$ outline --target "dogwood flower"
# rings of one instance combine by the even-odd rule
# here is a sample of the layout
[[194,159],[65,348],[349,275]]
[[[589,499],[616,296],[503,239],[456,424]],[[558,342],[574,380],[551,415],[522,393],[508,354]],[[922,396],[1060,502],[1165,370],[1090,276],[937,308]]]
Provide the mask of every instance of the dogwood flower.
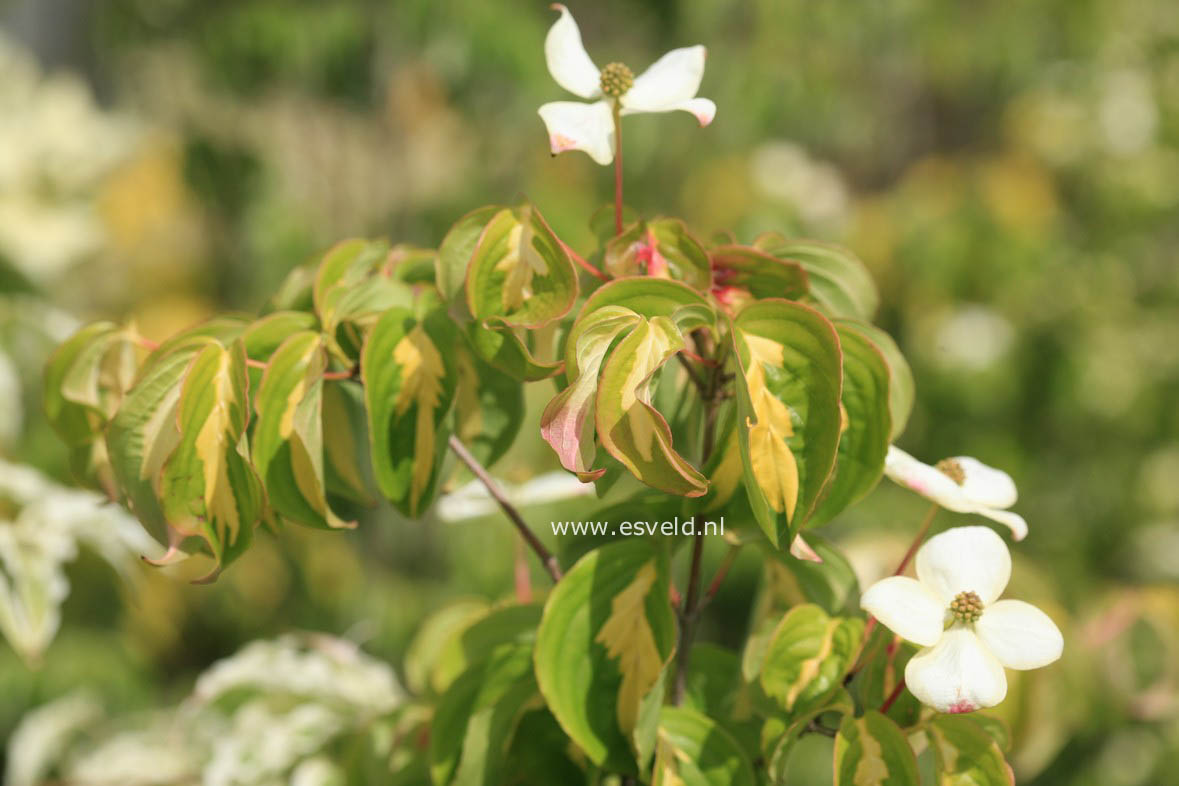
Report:
[[905,682],[910,691],[923,703],[943,713],[962,713],[997,705],[1008,690],[1004,667],[1020,670],[1039,668],[1059,659],[1063,648],[1063,636],[1050,618],[1035,606],[1019,600],[999,600],[1011,575],[1011,559],[1006,544],[992,529],[982,526],[952,528],[928,540],[916,554],[916,578],[893,576],[874,583],[863,593],[860,606],[899,636],[923,647],[906,665]]
[[945,509],[961,513],[975,513],[989,518],[1010,528],[1016,541],[1021,540],[1027,535],[1028,527],[1023,517],[1007,509],[1017,502],[1017,488],[1008,473],[986,465],[974,458],[963,456],[944,459],[933,466],[923,463],[899,448],[891,445],[886,456],[885,474],[896,483],[918,493]]
[[614,108],[617,103],[622,115],[680,110],[691,112],[704,127],[715,117],[716,107],[711,100],[695,97],[703,76],[706,51],[701,45],[671,50],[636,78],[631,70],[622,63],[610,63],[600,70],[585,50],[577,23],[564,5],[555,4],[551,7],[561,13],[546,37],[545,52],[548,69],[556,82],[570,92],[585,99],[601,99],[591,103],[562,101],[543,104],[538,111],[549,133],[551,150],[554,155],[569,150],[582,150],[601,166],[611,164],[614,153]]

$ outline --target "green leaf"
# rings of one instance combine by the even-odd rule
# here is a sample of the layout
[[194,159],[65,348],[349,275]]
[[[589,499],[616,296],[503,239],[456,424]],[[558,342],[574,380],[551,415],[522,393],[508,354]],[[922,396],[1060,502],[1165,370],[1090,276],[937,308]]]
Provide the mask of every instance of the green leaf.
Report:
[[649,714],[643,700],[656,691],[675,646],[675,618],[668,599],[667,556],[634,539],[605,545],[581,558],[556,586],[546,603],[536,643],[535,666],[540,689],[559,724],[593,763],[613,771],[637,774],[636,760]]
[[327,365],[327,357],[320,334],[304,330],[291,336],[271,356],[255,399],[255,408],[258,416],[253,435],[253,462],[265,487],[271,508],[286,519],[308,526],[330,529],[355,527],[355,522],[346,522],[334,514],[327,503],[324,473],[323,424],[323,374]]
[[[679,282],[663,279],[637,277],[617,280],[605,284],[593,292],[586,300],[578,316],[578,323],[599,309],[610,305],[624,307],[642,316],[650,318],[659,316],[672,318],[682,331],[688,332],[701,327],[715,327],[716,316],[706,298],[688,286]],[[575,344],[578,331],[576,323],[567,343],[567,361],[570,346]]]
[[137,368],[135,346],[130,333],[109,322],[100,322],[83,327],[55,350],[46,366],[44,402],[47,418],[62,438],[72,447],[92,443],[116,411],[126,391],[132,384]]
[[[282,343],[292,335],[300,331],[314,330],[318,324],[314,314],[297,311],[278,311],[270,314],[250,324],[241,335],[248,359],[265,364]],[[250,366],[248,370],[250,381],[250,390],[256,392],[261,381],[263,369]]]
[[527,382],[549,378],[560,373],[564,363],[539,361],[534,357],[533,352],[517,330],[504,326],[486,327],[477,323],[472,323],[468,326],[466,335],[477,356],[493,367],[520,381]]
[[513,378],[483,362],[461,343],[455,346],[457,381],[455,408],[455,433],[485,467],[490,467],[506,453],[516,438],[524,419],[524,400],[523,387]]
[[684,706],[692,708],[712,717],[720,717],[727,713],[740,680],[740,658],[737,653],[717,645],[704,642],[699,642],[693,645],[685,680]]
[[375,504],[370,488],[371,468],[368,461],[368,442],[363,389],[349,381],[324,380],[322,408],[325,482],[329,493],[366,506]]
[[856,256],[843,247],[802,239],[787,239],[776,233],[768,233],[760,236],[753,242],[756,247],[780,259],[795,261],[803,266],[809,279],[811,297],[821,310],[833,317],[842,317],[870,321],[877,310],[879,298],[875,285],[868,270]]
[[704,248],[687,230],[683,222],[677,219],[661,218],[648,221],[640,221],[629,226],[623,233],[612,238],[606,244],[603,266],[607,273],[616,278],[642,276],[680,281],[697,290],[706,291],[711,287],[711,273],[708,255]]
[[875,711],[869,711],[862,717],[845,716],[835,740],[835,763],[834,786],[913,786],[920,782],[916,759],[904,733],[893,721]]
[[511,604],[487,610],[480,616],[448,637],[436,653],[431,675],[432,684],[439,688],[450,685],[456,677],[484,659],[498,646],[508,643],[531,643],[535,638],[542,611],[539,605],[529,604]]
[[773,550],[770,555],[772,559],[766,562],[768,591],[773,595],[775,609],[787,609],[802,603],[815,603],[831,614],[838,614],[858,606],[859,591],[857,577],[846,557],[830,543],[814,533],[807,532],[806,539],[813,551],[821,558],[822,563],[799,559],[778,550]]
[[938,781],[943,786],[1013,786],[1015,781],[1013,772],[995,739],[978,723],[970,717],[962,715],[939,715],[934,716],[926,728],[930,744],[934,751]]
[[807,275],[800,262],[779,259],[754,247],[738,245],[724,245],[712,249],[710,253],[717,299],[731,308],[738,309],[750,300],[773,298],[798,299],[808,293],[809,287]]
[[437,672],[438,655],[449,642],[487,614],[488,607],[485,601],[472,599],[455,602],[435,612],[427,618],[410,643],[406,651],[404,669],[407,687],[416,694],[424,694],[431,690],[442,693],[449,683],[435,680],[434,676]]
[[754,786],[757,782],[751,764],[743,750],[734,738],[709,717],[691,708],[666,706],[660,712],[657,751],[652,784],[658,786]]
[[913,375],[907,361],[894,340],[888,333],[875,326],[861,322],[841,320],[839,323],[841,327],[859,332],[879,350],[885,359],[889,373],[889,404],[891,424],[891,436],[894,441],[904,430],[913,407],[915,395],[915,385]]
[[[202,347],[210,339],[227,347],[241,336],[251,323],[249,319],[239,315],[219,315],[179,332],[163,342],[149,354],[141,368],[145,369],[156,361],[182,348]],[[140,375],[144,375],[142,369]]]
[[843,379],[841,401],[845,422],[838,445],[836,464],[809,524],[816,525],[829,521],[850,505],[863,497],[876,486],[883,474],[885,457],[891,440],[891,418],[889,404],[889,370],[883,354],[857,329],[842,321],[835,321],[843,358]]
[[386,242],[363,239],[352,239],[341,242],[327,252],[319,266],[314,287],[314,304],[325,334],[334,338],[342,322],[353,322],[363,326],[370,325],[381,313],[395,306],[410,307],[413,303],[413,291],[403,282],[389,274],[389,247]]
[[446,422],[455,393],[457,377],[452,349],[458,339],[454,325],[445,313],[436,310],[419,322],[408,309],[394,308],[386,312],[373,328],[364,345],[361,360],[369,422],[373,469],[379,489],[392,503],[408,516],[419,517],[433,499],[448,437]]
[[864,621],[858,618],[831,617],[817,605],[806,604],[794,607],[781,621],[771,636],[761,668],[760,680],[763,691],[789,713],[822,703],[842,685],[842,680],[858,650],[863,633]]
[[575,265],[534,206],[524,205],[517,208],[504,208],[494,215],[484,228],[467,268],[466,289],[468,309],[473,317],[491,326],[491,321],[514,328],[540,328],[567,314],[577,297],[578,284]]
[[163,465],[159,494],[169,526],[185,536],[203,537],[217,564],[206,580],[210,580],[250,545],[254,526],[262,514],[263,496],[261,485],[249,460],[245,434],[248,417],[247,379],[244,346],[239,339],[228,349],[209,339],[188,364],[176,414],[181,439]]
[[439,661],[454,675],[445,679],[447,687],[437,706],[431,731],[430,755],[432,780],[437,784],[495,784],[504,782],[503,766],[517,725],[526,710],[539,708],[542,704],[533,673],[533,650],[540,613],[539,606],[511,605],[495,610],[457,635],[451,635],[438,653]]
[[788,545],[814,507],[834,463],[840,435],[841,411],[842,360],[836,330],[826,318],[810,307],[784,300],[765,300],[748,304],[735,318],[732,333],[737,361],[738,426],[747,495],[757,521],[773,545]]
[[492,218],[504,208],[497,205],[489,205],[477,209],[460,218],[450,229],[440,244],[436,261],[435,282],[445,301],[457,301],[462,303],[464,313],[466,309],[464,291],[468,266],[481,237],[485,227]]

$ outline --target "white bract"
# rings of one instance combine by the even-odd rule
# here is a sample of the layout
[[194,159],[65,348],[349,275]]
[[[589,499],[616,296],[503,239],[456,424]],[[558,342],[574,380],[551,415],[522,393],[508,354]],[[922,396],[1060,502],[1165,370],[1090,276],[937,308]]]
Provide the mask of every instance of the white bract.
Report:
[[715,117],[716,107],[711,100],[695,97],[703,77],[706,49],[701,45],[671,50],[636,78],[623,64],[612,63],[600,70],[585,50],[577,24],[565,5],[553,4],[561,16],[546,35],[545,54],[549,71],[559,85],[586,100],[600,99],[592,103],[563,101],[544,104],[538,111],[549,133],[551,150],[553,155],[570,150],[584,150],[597,164],[608,165],[613,161],[614,135],[613,110],[616,101],[623,115],[681,110],[691,112],[704,127]]
[[923,463],[899,448],[890,445],[885,462],[885,474],[893,481],[929,499],[941,507],[954,512],[979,514],[1009,527],[1015,540],[1021,540],[1027,535],[1028,527],[1023,517],[1007,509],[1017,502],[1017,490],[1013,481],[1007,473],[986,465],[974,458],[963,456],[944,459],[933,466]]
[[1004,541],[992,530],[982,525],[950,529],[928,540],[916,554],[916,579],[904,576],[889,577],[870,586],[861,598],[861,606],[899,636],[923,647],[906,665],[905,684],[920,701],[942,713],[962,713],[993,706],[1002,701],[1008,691],[1004,667],[1025,671],[1047,665],[1061,657],[1064,639],[1052,619],[1033,605],[1017,600],[999,600],[1011,575],[1011,558]]

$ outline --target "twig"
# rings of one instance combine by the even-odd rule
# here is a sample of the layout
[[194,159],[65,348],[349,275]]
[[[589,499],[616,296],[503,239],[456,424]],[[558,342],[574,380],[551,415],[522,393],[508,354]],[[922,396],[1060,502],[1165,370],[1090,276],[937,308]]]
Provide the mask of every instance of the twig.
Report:
[[697,371],[692,366],[686,357],[681,353],[677,353],[675,356],[701,395],[705,395],[707,391],[705,382],[700,377]]
[[[695,630],[701,607],[699,592],[701,565],[704,540],[704,533],[702,529],[695,534],[687,592],[680,613],[680,633],[677,656],[676,673],[671,702],[677,706],[682,700],[686,686],[686,679],[690,658],[691,645],[695,636]],[[706,410],[703,445],[701,451],[701,466],[706,465],[714,448],[716,418],[719,407],[723,364],[719,362],[711,368],[707,385],[703,394]],[[697,333],[698,344],[704,344]],[[712,583],[719,586],[718,578]],[[710,591],[715,591],[710,584]]]
[[327,372],[323,373],[322,378],[325,380],[346,380],[356,378],[359,376],[359,366],[353,366],[351,369],[334,372]]
[[817,718],[813,718],[803,730],[801,734],[814,733],[833,738],[837,736],[837,730],[831,728],[819,723]]
[[694,539],[692,557],[687,592],[681,612],[681,621],[680,640],[677,658],[676,678],[672,698],[672,703],[679,706],[685,691],[690,649],[695,630],[695,623],[699,612],[698,601],[702,555],[704,539],[702,533],[697,533]]
[[562,574],[555,556],[551,553],[530,529],[514,506],[510,503],[497,484],[478,461],[455,436],[451,435],[449,445],[451,449],[485,487],[488,492],[515,526],[524,540],[537,556],[554,582],[561,580]]

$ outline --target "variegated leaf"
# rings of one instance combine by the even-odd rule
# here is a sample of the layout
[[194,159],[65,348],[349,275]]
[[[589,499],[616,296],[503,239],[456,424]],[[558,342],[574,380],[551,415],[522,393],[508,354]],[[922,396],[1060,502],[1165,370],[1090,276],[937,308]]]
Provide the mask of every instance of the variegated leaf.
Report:
[[893,721],[878,712],[870,711],[859,718],[851,714],[845,715],[835,740],[834,786],[912,786],[920,782],[916,759],[905,734]]
[[254,464],[266,489],[268,501],[272,509],[286,519],[304,525],[332,529],[356,526],[335,515],[327,504],[324,468],[323,428],[323,374],[328,362],[321,335],[310,330],[292,334],[271,356],[255,397],[255,407],[258,417],[253,432],[252,452]]
[[708,488],[708,480],[673,448],[671,430],[663,416],[651,406],[651,383],[656,371],[673,355],[685,347],[684,336],[670,317],[641,318],[605,362],[598,385],[595,414],[595,426],[603,447],[641,481],[665,492],[690,497],[702,496]]
[[361,361],[369,423],[373,467],[378,485],[385,496],[407,515],[417,517],[427,508],[435,494],[441,462],[445,454],[448,432],[446,420],[454,399],[457,379],[452,349],[458,339],[454,325],[444,312],[436,311],[419,321],[408,309],[394,308],[386,312],[372,329],[364,345]]
[[512,328],[539,328],[567,314],[577,297],[578,285],[574,263],[534,206],[501,209],[485,225],[468,265],[466,275],[466,293],[468,309],[473,317],[489,326],[502,325]]
[[593,415],[600,370],[608,350],[619,334],[634,327],[642,317],[623,306],[604,306],[579,321],[567,350],[566,371],[569,385],[551,400],[541,417],[541,434],[557,454],[563,466],[586,481],[600,477],[606,470],[593,468],[595,454],[594,439],[595,422]]
[[[652,753],[664,671],[674,651],[675,619],[668,598],[667,557],[645,542],[631,540],[603,546],[582,557],[562,579],[547,600],[537,639],[535,659],[537,681],[551,711],[565,730],[591,761],[606,769],[634,774]],[[570,642],[592,642],[589,649],[570,646]]]
[[206,579],[210,580],[248,547],[264,504],[262,488],[249,459],[245,433],[248,420],[248,383],[245,348],[239,339],[228,349],[208,339],[192,358],[182,384],[176,418],[181,440],[164,463],[160,483],[160,495],[168,525],[182,535],[202,537],[218,564]]
[[767,696],[775,700],[788,713],[799,712],[826,701],[840,686],[858,650],[863,633],[864,621],[858,618],[831,617],[817,605],[805,604],[793,608],[780,622],[770,638],[760,670],[760,683]]
[[751,763],[739,743],[713,719],[698,711],[685,707],[662,707],[659,719],[658,740],[652,786],[753,786],[757,783]]
[[774,545],[789,544],[813,508],[833,466],[841,429],[842,360],[837,335],[831,323],[814,309],[791,301],[771,299],[748,304],[735,318],[732,333],[737,361],[738,425],[747,494],[756,519]]

